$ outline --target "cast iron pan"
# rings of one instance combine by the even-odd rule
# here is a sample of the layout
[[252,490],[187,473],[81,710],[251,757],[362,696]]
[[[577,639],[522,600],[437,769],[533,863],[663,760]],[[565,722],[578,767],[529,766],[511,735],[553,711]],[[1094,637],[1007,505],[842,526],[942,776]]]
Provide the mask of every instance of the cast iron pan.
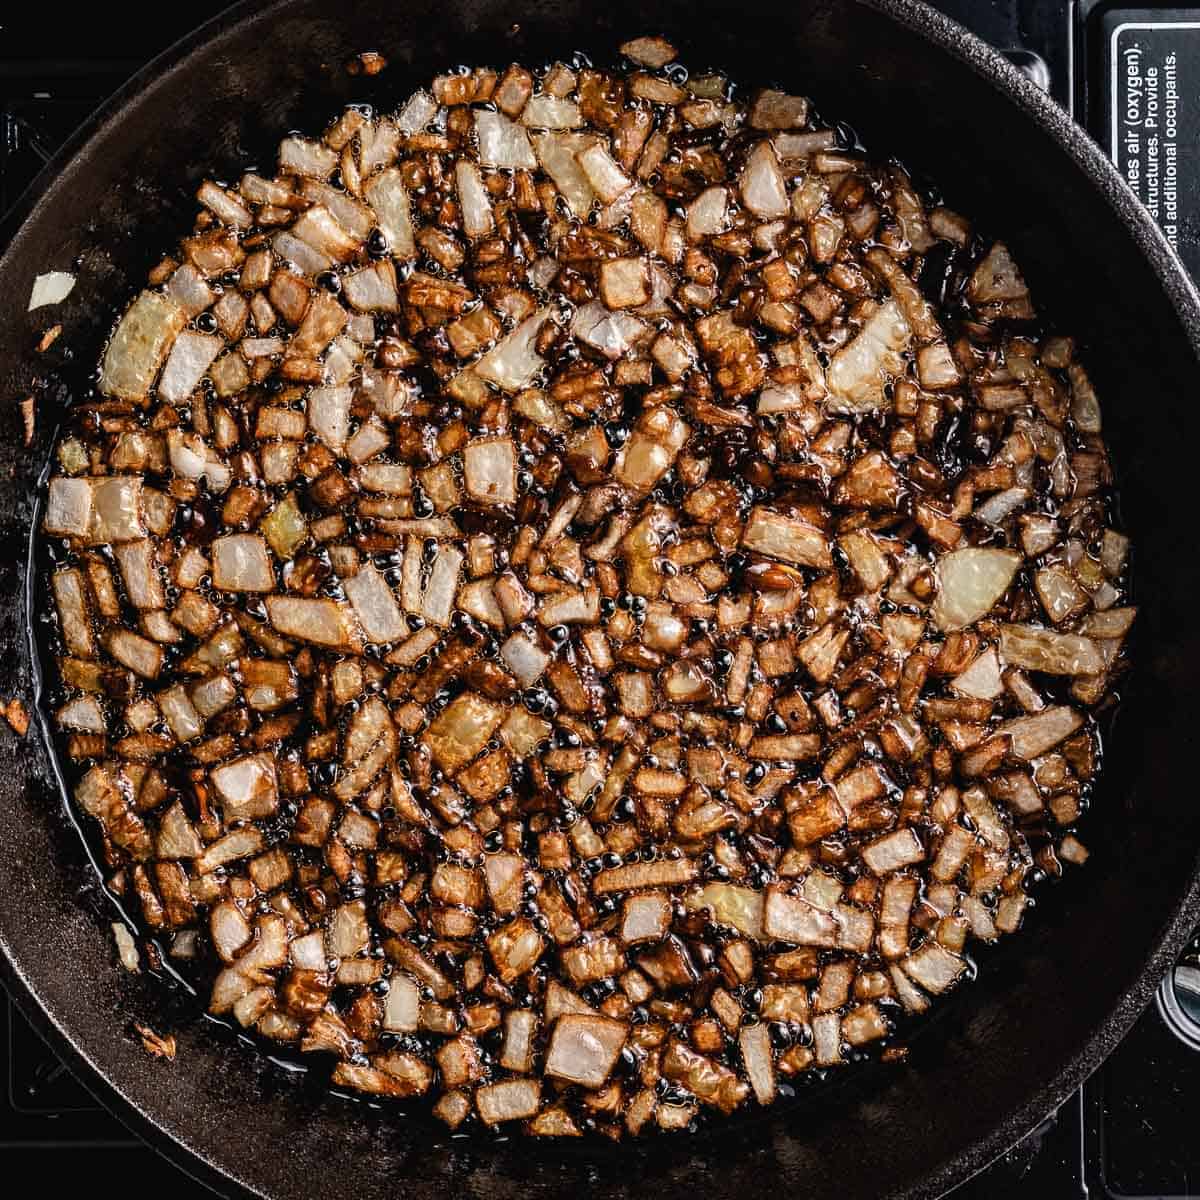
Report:
[[[0,266],[0,538],[0,650],[7,668],[1,692],[34,695],[24,568],[35,491],[61,405],[84,386],[111,321],[162,249],[189,226],[200,176],[235,178],[249,157],[269,165],[272,147],[289,128],[317,129],[349,99],[389,103],[458,62],[547,61],[580,50],[602,62],[632,33],[665,33],[694,67],[719,66],[744,82],[773,82],[814,95],[820,108],[849,120],[866,140],[941,183],[947,201],[1007,238],[1045,311],[1086,339],[1086,361],[1099,389],[1137,557],[1140,662],[1107,745],[1108,768],[1087,829],[1093,860],[1042,901],[1009,951],[993,957],[915,1042],[905,1067],[851,1072],[788,1109],[700,1136],[618,1147],[457,1141],[387,1111],[321,1094],[202,1019],[187,996],[115,966],[108,926],[113,917],[66,813],[42,738],[0,738],[0,957],[4,981],[65,1061],[124,1121],[181,1165],[227,1194],[244,1190],[276,1198],[556,1197],[592,1190],[615,1198],[756,1195],[767,1189],[855,1198],[935,1196],[980,1168],[1032,1127],[1097,1065],[1132,1023],[1199,915],[1194,690],[1200,662],[1196,533],[1200,304],[1160,236],[1099,152],[1054,105],[966,31],[914,0],[722,2],[715,0],[407,0],[285,0],[247,3],[208,25],[143,71],[61,152],[4,231],[12,240]],[[24,311],[34,274],[52,268],[78,270],[79,285],[60,310]],[[178,1036],[175,1063],[150,1060],[130,1031],[135,1020]],[[343,63],[365,48],[383,51],[392,65],[372,82],[347,76]],[[38,397],[38,436],[22,449],[17,402],[28,393]],[[48,355],[31,353],[39,332],[60,319],[66,330]]]

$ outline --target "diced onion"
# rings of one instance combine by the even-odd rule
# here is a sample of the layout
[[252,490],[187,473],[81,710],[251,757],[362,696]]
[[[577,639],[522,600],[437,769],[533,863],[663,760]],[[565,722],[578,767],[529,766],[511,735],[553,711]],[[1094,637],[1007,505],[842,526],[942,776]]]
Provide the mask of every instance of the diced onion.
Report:
[[464,230],[469,237],[478,238],[491,233],[495,226],[491,203],[478,169],[473,163],[463,162],[455,167],[455,179],[462,211]]
[[600,1087],[610,1074],[627,1036],[627,1027],[624,1022],[597,1015],[569,1014],[559,1018],[555,1025],[547,1053],[546,1073],[551,1076],[592,1088]]
[[111,926],[117,948],[119,960],[124,969],[131,973],[138,973],[140,969],[140,957],[135,940],[127,927],[122,922],[114,922]]
[[172,300],[159,293],[143,290],[126,312],[108,344],[101,368],[99,383],[100,390],[110,396],[139,401],[145,398],[176,336],[185,324],[186,316],[183,309]]
[[578,155],[596,142],[594,136],[589,134],[559,133],[549,132],[533,135],[533,145],[540,164],[556,185],[573,214],[580,218],[586,217],[595,201],[595,194],[578,161]]
[[[50,463],[41,524],[58,671],[52,716],[78,810],[103,844],[107,887],[188,973],[207,983],[209,1012],[299,1054],[331,1056],[330,1083],[374,1098],[429,1097],[432,1112],[453,1131],[514,1122],[534,1137],[635,1134],[774,1102],[790,1079],[895,1050],[896,1013],[919,1014],[968,975],[971,947],[1018,931],[1038,882],[1088,858],[1075,833],[1102,765],[1096,714],[1111,702],[1130,656],[1129,538],[1107,525],[1114,474],[1080,340],[1044,334],[1015,259],[920,189],[897,160],[873,160],[812,119],[805,97],[673,68],[676,47],[650,35],[624,42],[624,75],[579,62],[453,69],[388,113],[349,103],[317,139],[289,133],[274,168],[198,183],[196,223],[158,262],[107,342],[96,397],[79,399]],[[35,299],[59,302],[71,278],[39,277]],[[31,715],[16,697],[0,713],[24,737]],[[371,76],[388,64],[366,51],[346,69]],[[120,955],[136,970],[139,948],[121,927]],[[20,404],[31,439],[36,396]]]
[[511,439],[500,437],[473,441],[464,448],[463,457],[464,478],[468,495],[476,502],[489,505],[507,505],[516,502],[516,452]]
[[564,130],[577,128],[585,122],[578,106],[574,101],[541,94],[530,98],[522,111],[520,119],[522,125],[537,128],[555,130]]
[[378,226],[387,238],[392,256],[404,259],[415,257],[415,245],[410,200],[399,169],[389,167],[377,175],[364,189],[364,196],[376,215]]
[[578,309],[572,325],[572,331],[579,339],[611,359],[617,359],[628,353],[638,342],[649,335],[650,328],[638,318],[624,312],[611,312],[600,302],[594,301]]
[[891,378],[903,372],[906,365],[901,353],[908,347],[911,336],[909,325],[895,300],[887,300],[866,323],[854,339],[835,353],[830,363],[826,378],[831,399],[829,407],[835,411],[856,412],[886,407],[885,385]]
[[743,202],[749,210],[762,219],[769,219],[785,216],[790,210],[786,187],[776,154],[769,140],[758,144],[748,155],[740,184]]
[[987,614],[1008,589],[1021,563],[1020,555],[1006,550],[972,547],[950,552],[939,559],[936,567],[937,593],[932,610],[933,619],[942,630],[960,629],[972,624]]
[[475,112],[475,123],[479,149],[479,158],[481,165],[489,167],[535,169],[538,163],[526,132],[502,113],[484,110]]
[[725,232],[728,221],[728,190],[718,185],[704,190],[689,207],[687,217],[687,232],[690,239],[697,240]]
[[89,480],[57,477],[50,480],[44,523],[45,531],[55,536],[87,538],[92,524],[92,485]]
[[28,312],[37,308],[60,303],[67,298],[74,288],[77,278],[69,272],[52,271],[35,277],[28,304]]
[[213,361],[225,346],[221,338],[185,330],[176,339],[158,385],[158,393],[161,398],[173,403],[181,402],[190,396]]
[[276,580],[270,554],[264,540],[256,535],[238,534],[218,538],[213,544],[213,583],[218,589],[228,591],[269,592],[276,588]]
[[279,152],[279,161],[281,169],[287,172],[324,179],[331,175],[337,165],[337,154],[328,147],[311,139],[298,136],[289,136],[281,142]]
[[480,377],[508,392],[517,392],[529,386],[540,373],[545,364],[535,348],[539,333],[550,316],[551,309],[543,308],[521,323],[478,361],[474,369]]
[[271,623],[283,634],[334,648],[348,648],[357,643],[357,636],[348,614],[337,602],[327,599],[286,596],[270,596],[265,600]]
[[343,583],[345,593],[353,608],[368,642],[389,643],[401,640],[409,630],[395,598],[383,576],[369,564],[359,570],[357,574]]
[[306,412],[310,428],[333,450],[340,451],[345,447],[349,432],[351,406],[353,402],[353,388],[347,385],[314,388],[309,394],[306,403]]
[[438,110],[437,102],[426,91],[417,90],[402,107],[396,119],[396,126],[402,133],[409,134],[422,130],[432,121]]

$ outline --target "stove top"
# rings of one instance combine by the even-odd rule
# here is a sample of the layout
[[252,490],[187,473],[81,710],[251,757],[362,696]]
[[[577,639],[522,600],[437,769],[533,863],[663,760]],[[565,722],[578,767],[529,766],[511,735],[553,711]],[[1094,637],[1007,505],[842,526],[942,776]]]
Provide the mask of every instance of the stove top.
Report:
[[[1200,276],[1200,9],[1104,0],[933,0],[936,5],[989,41],[1092,131],[1157,220],[1189,269]],[[1028,1198],[1142,1200],[1200,1200],[1200,1141],[1194,1137],[1194,1103],[1200,1095],[1200,933],[1137,1024],[1103,1067],[1042,1125],[980,1175],[954,1192],[952,1200],[1009,1200],[1017,1191]],[[97,6],[91,14],[0,16],[0,213],[7,208],[71,131],[139,66],[195,25],[193,14],[164,6],[149,23],[128,18],[114,24],[109,6]],[[149,1150],[92,1099],[0,992],[0,1153],[8,1166],[32,1170],[52,1194],[88,1168],[121,1169],[122,1192],[132,1200],[161,1196],[165,1187],[182,1200],[213,1195]]]

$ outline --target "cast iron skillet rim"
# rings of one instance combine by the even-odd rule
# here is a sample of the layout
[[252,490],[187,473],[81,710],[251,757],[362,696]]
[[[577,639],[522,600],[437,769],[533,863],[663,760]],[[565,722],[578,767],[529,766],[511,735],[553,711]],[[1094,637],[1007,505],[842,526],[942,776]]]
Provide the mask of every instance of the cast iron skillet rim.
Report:
[[127,1098],[122,1090],[107,1077],[102,1066],[83,1050],[42,999],[38,989],[12,958],[5,940],[0,937],[0,982],[21,1015],[34,1028],[81,1086],[128,1129],[187,1176],[199,1182],[220,1196],[251,1195],[270,1200],[262,1192],[252,1188],[224,1169],[216,1166],[199,1150],[190,1148],[185,1139],[187,1134],[173,1132]]
[[[1038,123],[1080,168],[1129,231],[1176,310],[1189,343],[1200,358],[1200,293],[1181,267],[1164,236],[1096,144],[1077,126],[1070,116],[992,48],[957,23],[919,0],[846,0],[880,12],[962,62],[1015,103],[1025,116]],[[1020,1103],[985,1136],[943,1162],[924,1179],[894,1197],[934,1197],[986,1167],[1075,1089],[1108,1055],[1135,1021],[1200,918],[1200,856],[1190,885],[1174,915],[1153,940],[1136,981],[1120,997],[1110,1013],[1051,1082]],[[231,1187],[256,1195],[264,1194],[238,1177],[232,1167],[214,1164],[202,1151],[189,1146],[187,1128],[168,1129],[169,1122],[134,1104],[77,1042],[8,952],[7,943],[0,935],[0,972],[18,1007],[87,1086],[119,1118],[185,1172],[227,1195]],[[176,69],[198,48],[240,25],[288,5],[291,0],[244,0],[208,21],[153,59],[107,100],[67,141],[0,222],[0,236],[10,239],[0,265],[20,248],[24,222],[37,211],[55,184],[75,170],[87,170],[81,152],[100,131],[120,120],[127,105]]]
[[128,104],[140,95],[152,91],[158,82],[173,70],[195,50],[236,26],[275,7],[285,7],[290,0],[240,0],[167,47],[140,68],[89,115],[47,161],[34,178],[6,211],[0,214],[0,241],[4,248],[0,256],[1,268],[24,237],[26,221],[36,213],[46,195],[60,179],[70,171],[76,159],[98,133],[110,123],[121,119]]

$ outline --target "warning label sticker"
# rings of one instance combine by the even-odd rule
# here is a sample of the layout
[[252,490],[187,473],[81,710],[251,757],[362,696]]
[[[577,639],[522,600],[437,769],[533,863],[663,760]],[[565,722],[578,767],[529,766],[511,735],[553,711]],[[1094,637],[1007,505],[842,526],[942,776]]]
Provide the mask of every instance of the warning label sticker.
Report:
[[1195,19],[1165,20],[1165,14],[1145,15],[1108,14],[1110,86],[1108,119],[1109,149],[1113,161],[1191,272],[1200,279],[1200,13],[1185,14]]

